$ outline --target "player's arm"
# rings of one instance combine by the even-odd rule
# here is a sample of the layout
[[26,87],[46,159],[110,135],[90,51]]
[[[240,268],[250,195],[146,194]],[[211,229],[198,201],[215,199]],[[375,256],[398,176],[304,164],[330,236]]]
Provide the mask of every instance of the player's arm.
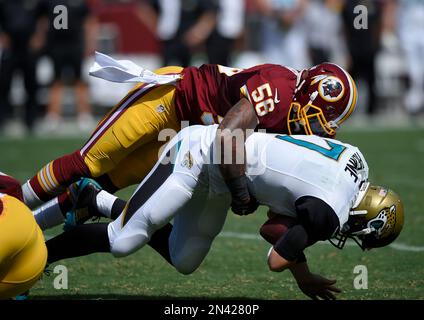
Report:
[[[298,217],[298,224],[293,224],[289,221],[282,221],[280,217],[280,221],[272,228],[273,223],[270,220],[262,226],[261,233],[264,238],[275,239],[275,232],[282,234],[271,249],[268,256],[268,263],[270,270],[278,272],[288,269],[291,271],[299,287],[305,294],[313,299],[317,299],[319,297],[323,299],[335,299],[334,293],[342,292],[335,286],[336,280],[331,280],[310,272],[303,250],[317,241],[330,239],[339,226],[339,221],[337,216],[331,207],[323,201],[314,197],[307,196],[297,200],[295,204]],[[279,231],[274,231],[277,224]],[[285,225],[281,229],[281,223]]]
[[268,265],[271,271],[279,272],[283,271],[292,266],[298,262],[305,262],[306,259],[302,251],[307,247],[309,239],[308,235],[304,227],[300,224],[296,224],[287,231],[281,237],[275,244],[271,250],[268,256]]
[[220,171],[232,195],[232,210],[237,214],[248,214],[254,212],[257,207],[257,202],[250,194],[248,189],[247,180],[245,173],[246,166],[245,161],[245,143],[249,129],[254,130],[259,122],[258,117],[252,105],[248,99],[243,98],[238,102],[228,111],[218,128],[216,139],[218,144],[221,146]]
[[[268,261],[269,265],[275,264],[279,265],[275,271],[283,271],[278,268],[284,269],[288,268],[291,272],[302,292],[306,295],[313,299],[317,299],[319,297],[323,299],[335,299],[334,293],[341,292],[338,288],[334,286],[336,280],[327,279],[317,274],[310,272],[306,259],[304,255],[297,257],[296,263],[286,260],[277,254],[272,246],[268,257],[275,261]],[[274,245],[290,228],[298,223],[297,220],[288,216],[280,215],[269,211],[268,214],[269,220],[261,227],[260,232],[263,238],[270,243]],[[286,261],[281,262],[280,259],[284,259]]]
[[269,265],[271,270],[276,271],[282,271],[293,265],[300,257],[303,261],[303,253],[304,249],[318,241],[322,241],[330,239],[339,226],[339,220],[335,212],[327,203],[322,200],[312,196],[304,196],[295,201],[295,206],[298,219],[298,223],[292,226],[278,239],[269,255]]

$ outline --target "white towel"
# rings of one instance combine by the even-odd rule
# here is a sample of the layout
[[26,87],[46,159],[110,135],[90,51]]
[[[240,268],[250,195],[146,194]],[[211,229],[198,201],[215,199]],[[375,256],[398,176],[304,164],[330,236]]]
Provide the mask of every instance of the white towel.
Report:
[[92,76],[107,80],[112,82],[125,83],[137,83],[141,82],[149,84],[171,84],[182,78],[180,74],[170,75],[159,75],[153,72],[135,64],[134,62],[127,60],[116,60],[111,57],[96,51],[95,56],[95,61],[92,67],[90,68],[89,73]]

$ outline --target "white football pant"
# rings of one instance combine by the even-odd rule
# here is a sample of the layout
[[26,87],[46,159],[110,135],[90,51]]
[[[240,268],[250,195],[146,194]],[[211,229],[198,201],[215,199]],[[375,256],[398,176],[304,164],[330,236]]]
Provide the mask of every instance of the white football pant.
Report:
[[[108,225],[108,232],[112,254],[117,257],[129,255],[144,246],[149,240],[153,233],[174,219],[173,228],[169,241],[170,254],[173,265],[180,273],[189,274],[196,270],[207,254],[214,239],[222,229],[232,197],[227,193],[216,194],[210,191],[200,149],[200,134],[205,130],[199,130],[194,127],[190,127],[181,131],[168,145],[156,165],[139,186],[129,201],[126,208],[119,218]],[[171,163],[164,164],[165,160],[171,157],[176,160]]]

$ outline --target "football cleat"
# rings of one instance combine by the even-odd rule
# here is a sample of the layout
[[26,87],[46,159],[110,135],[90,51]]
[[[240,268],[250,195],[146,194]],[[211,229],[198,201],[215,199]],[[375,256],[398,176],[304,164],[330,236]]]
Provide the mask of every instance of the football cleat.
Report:
[[67,213],[66,216],[64,226],[64,231],[68,231],[76,226],[84,223],[91,218],[100,218],[101,216],[98,212],[96,204],[96,197],[98,193],[102,190],[101,186],[95,181],[91,179],[87,178],[83,178],[75,183],[70,187],[70,191],[74,199],[75,203],[74,209]]
[[364,250],[386,246],[393,242],[399,235],[403,227],[404,221],[404,211],[403,204],[399,196],[391,190],[383,187],[370,185],[367,181],[362,186],[354,205],[350,212],[349,218],[342,228],[330,242],[338,248],[342,249],[347,239],[351,238]]
[[28,300],[29,296],[29,290],[15,297],[13,300],[19,301]]

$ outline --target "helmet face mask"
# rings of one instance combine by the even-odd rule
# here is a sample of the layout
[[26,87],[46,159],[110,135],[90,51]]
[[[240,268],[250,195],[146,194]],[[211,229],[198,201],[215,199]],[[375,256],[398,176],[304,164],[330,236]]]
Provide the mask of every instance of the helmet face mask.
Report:
[[335,125],[331,125],[326,119],[322,110],[314,105],[313,104],[309,104],[302,107],[299,103],[292,103],[290,107],[288,121],[288,130],[290,135],[297,134],[311,135],[315,134],[324,137],[331,137],[335,136],[336,132],[334,128],[338,127]]
[[404,219],[404,212],[403,205],[398,195],[391,190],[377,186],[372,186],[367,183],[366,190],[360,199],[359,204],[353,206],[349,219],[331,242],[335,246],[340,249],[343,248],[347,238],[351,238],[364,250],[386,246],[395,240],[402,230]]

